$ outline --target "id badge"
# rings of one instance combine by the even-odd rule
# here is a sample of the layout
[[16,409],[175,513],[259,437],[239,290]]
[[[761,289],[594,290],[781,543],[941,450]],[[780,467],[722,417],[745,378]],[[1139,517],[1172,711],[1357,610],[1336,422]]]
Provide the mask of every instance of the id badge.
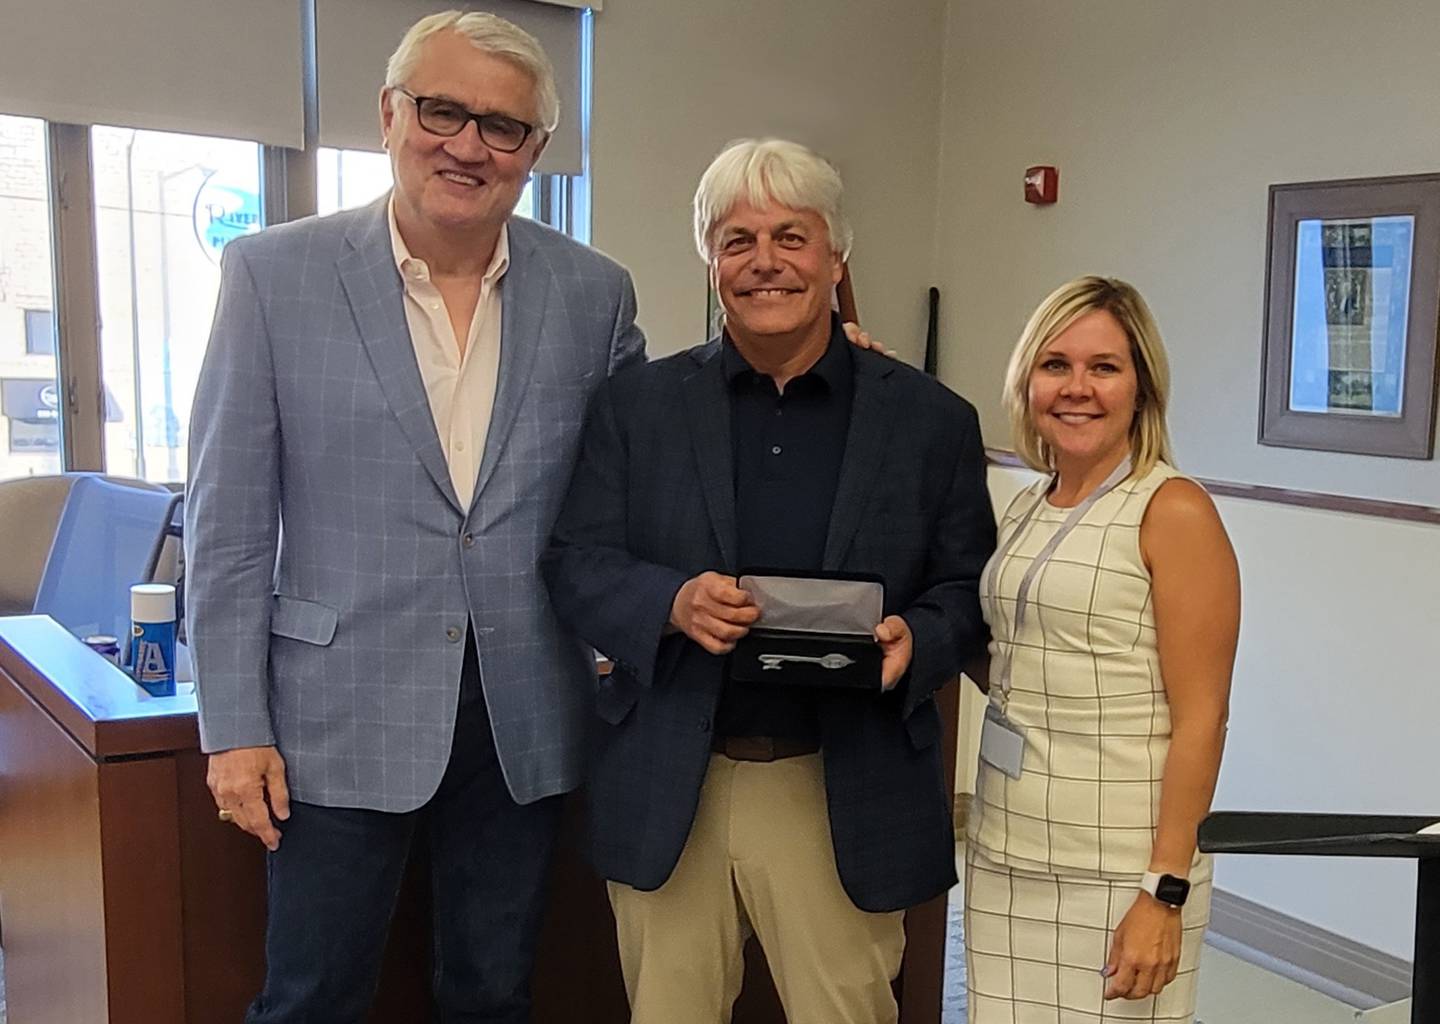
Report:
[[987,705],[981,734],[980,759],[1013,779],[1018,780],[1022,774],[1025,734],[1019,727],[1010,722],[1006,716],[992,705]]

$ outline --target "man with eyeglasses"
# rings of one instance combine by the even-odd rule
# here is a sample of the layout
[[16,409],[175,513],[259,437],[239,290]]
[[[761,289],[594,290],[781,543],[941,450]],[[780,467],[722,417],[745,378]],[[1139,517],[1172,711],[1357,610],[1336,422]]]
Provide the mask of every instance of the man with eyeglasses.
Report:
[[528,1021],[529,981],[561,794],[577,786],[595,667],[591,650],[559,628],[535,568],[568,483],[588,396],[613,370],[644,359],[630,275],[606,257],[511,212],[558,119],[553,70],[536,40],[493,14],[446,12],[416,22],[390,60],[379,114],[396,181],[391,194],[368,208],[279,226],[226,247],[219,304],[194,406],[187,512],[188,612],[209,781],[222,817],[255,836],[270,850],[266,982],[246,1018],[251,1024],[363,1021],[373,997],[397,889],[417,830],[428,838],[433,890],[436,1019],[447,1023]]

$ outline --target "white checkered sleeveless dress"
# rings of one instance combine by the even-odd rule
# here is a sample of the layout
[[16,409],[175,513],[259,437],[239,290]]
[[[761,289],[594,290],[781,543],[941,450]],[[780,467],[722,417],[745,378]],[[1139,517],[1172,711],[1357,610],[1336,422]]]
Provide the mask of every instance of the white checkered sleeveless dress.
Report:
[[[1161,783],[1170,737],[1169,708],[1159,667],[1149,573],[1140,554],[1139,526],[1157,488],[1179,473],[1162,462],[1143,477],[1126,479],[1092,506],[1035,577],[1021,633],[1012,633],[1020,579],[1071,512],[1045,502],[1048,477],[1018,494],[1000,520],[1000,559],[982,577],[981,603],[994,637],[990,645],[992,698],[1026,734],[1023,774],[1015,781],[982,761],[968,830],[966,935],[971,1024],[1078,1024],[1111,1020],[1191,1021],[1194,1013],[1195,970],[1210,906],[1210,861],[1198,853],[1190,875],[1194,887],[1183,913],[1185,936],[1179,977],[1156,999],[1104,1003],[1100,969],[1107,959],[1110,933],[1134,900],[1139,877],[1148,867],[1158,815]],[[1008,661],[1011,687],[1007,700],[998,696],[998,683]],[[1005,540],[1022,530],[1006,551]]]

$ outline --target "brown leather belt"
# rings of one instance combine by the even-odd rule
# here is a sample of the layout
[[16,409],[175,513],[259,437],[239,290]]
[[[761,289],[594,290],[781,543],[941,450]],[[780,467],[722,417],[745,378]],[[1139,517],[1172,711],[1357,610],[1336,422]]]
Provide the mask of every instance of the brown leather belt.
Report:
[[820,743],[815,740],[763,737],[730,737],[716,735],[712,742],[712,750],[733,760],[753,762],[767,762],[815,753],[820,750]]

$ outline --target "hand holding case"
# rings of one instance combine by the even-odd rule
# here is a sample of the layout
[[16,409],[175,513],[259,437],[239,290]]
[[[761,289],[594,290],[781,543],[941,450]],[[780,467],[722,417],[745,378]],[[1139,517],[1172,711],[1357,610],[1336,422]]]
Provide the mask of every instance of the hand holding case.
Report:
[[760,619],[736,645],[729,662],[730,679],[751,683],[880,691],[882,652],[872,633],[883,617],[885,587],[881,578],[871,575],[820,573],[804,575],[747,569],[739,578],[739,587],[751,594],[760,610]]

